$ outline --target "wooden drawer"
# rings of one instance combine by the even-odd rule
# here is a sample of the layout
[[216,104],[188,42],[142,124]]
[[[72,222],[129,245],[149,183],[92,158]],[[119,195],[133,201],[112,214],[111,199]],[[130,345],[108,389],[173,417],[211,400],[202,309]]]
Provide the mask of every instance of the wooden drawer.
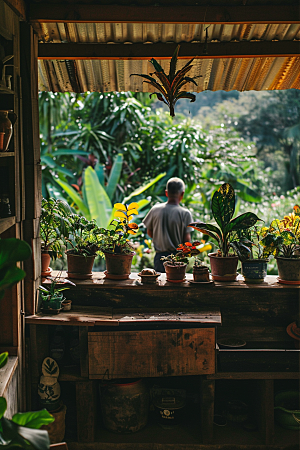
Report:
[[89,332],[88,339],[89,365],[89,378],[94,379],[99,379],[171,376],[210,374],[215,373],[215,328],[190,328],[188,329],[129,331],[107,332]]

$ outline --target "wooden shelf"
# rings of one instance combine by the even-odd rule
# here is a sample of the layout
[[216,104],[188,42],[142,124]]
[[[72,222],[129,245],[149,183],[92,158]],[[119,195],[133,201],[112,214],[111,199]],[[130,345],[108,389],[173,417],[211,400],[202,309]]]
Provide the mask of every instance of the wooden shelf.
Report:
[[14,225],[15,225],[16,221],[16,220],[15,216],[10,216],[12,217],[4,218],[0,219],[0,234],[2,233]]
[[10,157],[15,156],[15,153],[13,152],[0,152],[0,158],[3,157],[1,158],[6,157]]
[[11,89],[9,89],[5,87],[0,87],[0,94],[14,94],[15,92]]

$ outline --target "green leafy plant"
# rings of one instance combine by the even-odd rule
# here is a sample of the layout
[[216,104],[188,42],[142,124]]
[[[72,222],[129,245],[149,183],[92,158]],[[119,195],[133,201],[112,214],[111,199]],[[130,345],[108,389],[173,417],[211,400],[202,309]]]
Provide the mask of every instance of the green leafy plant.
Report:
[[282,256],[286,258],[300,258],[300,207],[296,204],[293,209],[293,212],[285,216],[282,220],[276,219],[271,222],[270,227],[263,227],[261,230],[261,234],[262,238],[261,242],[263,246],[263,253],[266,258],[271,254],[275,256]]
[[[176,103],[179,99],[188,98],[192,102],[196,101],[196,96],[181,89],[188,83],[192,83],[196,85],[195,78],[199,78],[200,76],[192,78],[185,76],[192,68],[191,64],[193,60],[192,58],[181,70],[176,71],[178,56],[180,45],[178,45],[171,59],[169,73],[167,76],[163,69],[157,61],[153,58],[150,60],[156,72],[148,74],[132,74],[129,76],[139,76],[146,79],[145,83],[149,84],[159,91],[150,94],[150,99],[152,95],[156,95],[159,100],[166,104],[169,108],[171,117],[175,117],[174,108]],[[158,81],[152,76],[155,75]]]
[[[64,297],[63,296],[62,291],[69,289],[69,287],[61,287],[57,288],[58,282],[57,283],[58,277],[48,277],[51,281],[50,287],[46,286],[39,286],[38,290],[40,291],[42,300],[44,302],[48,302],[52,300],[58,300],[63,301]],[[73,286],[77,286],[73,282],[67,279],[64,279],[63,282],[64,284],[67,283]]]
[[114,204],[115,211],[114,215],[116,218],[112,220],[108,229],[100,228],[98,238],[99,236],[99,247],[102,253],[106,252],[118,254],[129,254],[133,252],[133,248],[128,239],[131,235],[135,235],[138,231],[139,228],[137,224],[132,222],[133,216],[138,214],[138,203],[134,202],[126,205],[120,203]]
[[42,204],[40,220],[40,231],[42,252],[47,252],[51,250],[51,255],[55,260],[57,256],[61,256],[62,248],[61,246],[62,242],[62,238],[68,231],[68,220],[67,216],[71,213],[71,209],[68,204],[64,201],[52,198],[46,199],[42,198]]
[[234,233],[240,230],[245,230],[253,226],[259,219],[254,213],[250,212],[245,213],[233,219],[235,208],[235,193],[233,188],[229,183],[225,183],[213,194],[211,205],[212,214],[219,227],[209,223],[200,222],[187,225],[209,236],[216,241],[219,247],[220,256],[227,257],[230,249],[232,237]]
[[69,225],[68,230],[68,235],[63,238],[65,242],[68,249],[67,253],[75,255],[90,256],[94,256],[98,250],[99,246],[97,240],[97,235],[99,232],[99,228],[94,220],[91,221],[82,216],[75,214],[71,214],[68,218]]
[[263,252],[263,247],[262,240],[260,236],[260,228],[255,226],[246,230],[238,231],[231,244],[239,258],[243,262],[250,259],[264,259]]
[[4,353],[0,353],[0,369],[4,367],[7,363],[8,359],[8,352],[2,352]]
[[0,300],[4,295],[4,290],[12,286],[20,281],[25,277],[26,273],[21,269],[16,266],[17,261],[23,261],[27,259],[31,256],[31,249],[29,245],[24,241],[14,238],[9,238],[7,239],[0,239]]
[[189,260],[192,256],[195,256],[200,254],[200,250],[196,248],[202,243],[196,241],[192,243],[188,242],[183,243],[185,244],[179,244],[179,247],[177,248],[177,252],[175,255],[173,254],[166,256],[161,257],[161,260],[166,262],[169,264],[167,265],[176,266],[184,264],[187,264]]
[[6,398],[0,396],[0,447],[4,449],[18,449],[18,448],[26,450],[48,450],[50,447],[50,441],[47,431],[38,429],[43,425],[47,425],[51,423],[56,419],[45,409],[40,411],[22,413],[18,413],[13,416],[11,420],[5,418],[4,414],[7,408]]

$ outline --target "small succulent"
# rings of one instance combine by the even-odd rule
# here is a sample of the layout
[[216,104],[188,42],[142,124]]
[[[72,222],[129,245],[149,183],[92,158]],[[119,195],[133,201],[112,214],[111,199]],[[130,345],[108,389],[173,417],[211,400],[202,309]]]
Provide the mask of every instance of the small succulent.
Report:
[[[187,83],[191,82],[197,86],[197,84],[194,80],[202,75],[193,78],[185,76],[192,68],[191,64],[194,58],[189,61],[182,69],[176,72],[177,61],[180,45],[178,45],[172,57],[170,65],[169,75],[166,75],[163,69],[157,61],[153,57],[150,61],[154,67],[155,71],[149,75],[145,74],[132,74],[129,76],[139,76],[146,79],[145,83],[149,84],[159,91],[150,94],[150,99],[152,95],[156,95],[158,99],[163,102],[169,107],[171,116],[175,117],[174,108],[177,101],[182,98],[188,98],[192,102],[196,101],[196,96],[194,94],[181,90]],[[155,75],[157,79],[162,83],[160,84],[152,75]]]

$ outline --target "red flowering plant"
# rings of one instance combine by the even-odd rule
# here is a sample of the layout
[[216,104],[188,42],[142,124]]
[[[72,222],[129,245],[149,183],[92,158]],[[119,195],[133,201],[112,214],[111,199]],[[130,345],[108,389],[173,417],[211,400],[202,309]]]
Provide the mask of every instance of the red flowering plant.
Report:
[[190,257],[200,254],[200,250],[196,248],[202,243],[198,241],[194,241],[193,243],[187,242],[183,244],[179,244],[179,245],[177,249],[177,253],[175,255],[173,254],[166,256],[164,256],[160,259],[162,260],[173,266],[185,264],[189,263],[188,262]]

